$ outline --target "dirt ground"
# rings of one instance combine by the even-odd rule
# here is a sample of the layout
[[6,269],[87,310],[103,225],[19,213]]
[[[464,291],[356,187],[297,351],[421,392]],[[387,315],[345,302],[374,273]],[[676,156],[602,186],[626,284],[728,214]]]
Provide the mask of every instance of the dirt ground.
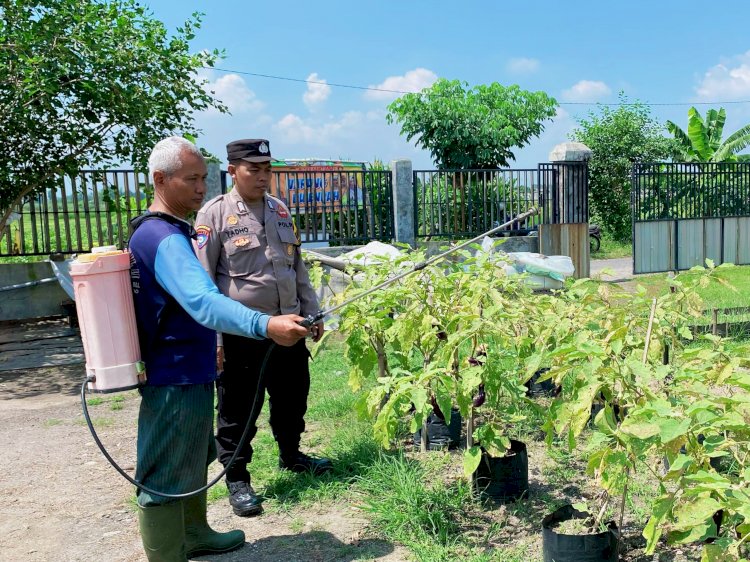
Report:
[[[145,560],[138,534],[132,487],[109,465],[96,446],[82,417],[79,394],[84,374],[83,364],[11,370],[6,363],[0,371],[0,531],[0,561],[134,561]],[[200,560],[269,562],[273,561],[342,562],[367,559],[388,562],[408,560],[405,550],[384,541],[367,538],[365,521],[359,513],[346,506],[268,514],[253,518],[238,518],[231,513],[224,500],[209,505],[209,521],[217,530],[242,529],[247,537],[245,547],[232,553],[196,558]],[[132,475],[134,467],[137,408],[139,400],[134,392],[113,409],[109,402],[89,409],[104,445],[122,467]],[[13,327],[16,336],[24,327]],[[211,471],[218,473],[215,462]]]

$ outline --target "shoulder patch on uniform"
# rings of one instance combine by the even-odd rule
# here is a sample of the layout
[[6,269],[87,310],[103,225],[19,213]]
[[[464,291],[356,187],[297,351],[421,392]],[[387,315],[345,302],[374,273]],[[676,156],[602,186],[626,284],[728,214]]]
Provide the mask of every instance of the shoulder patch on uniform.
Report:
[[269,194],[267,194],[267,198],[269,201],[269,208],[272,201],[275,207],[270,207],[274,210],[278,213],[285,212],[289,212],[288,208],[284,201],[279,198]]
[[269,199],[273,200],[276,206],[275,210],[277,214],[280,218],[289,218],[290,211],[287,206],[282,200],[278,198],[273,196],[269,196]]
[[197,245],[198,249],[202,249],[208,242],[210,237],[211,229],[209,226],[203,225],[198,225],[195,229],[197,236]]

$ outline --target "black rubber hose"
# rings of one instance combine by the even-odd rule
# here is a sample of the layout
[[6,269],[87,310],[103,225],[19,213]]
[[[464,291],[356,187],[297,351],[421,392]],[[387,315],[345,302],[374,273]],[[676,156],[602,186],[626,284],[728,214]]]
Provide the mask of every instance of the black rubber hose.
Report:
[[90,377],[85,380],[81,388],[81,401],[84,417],[91,433],[97,445],[102,453],[115,470],[129,482],[138,488],[150,494],[175,499],[183,499],[197,495],[207,490],[223,478],[236,459],[240,451],[244,445],[257,412],[258,404],[262,402],[264,392],[263,381],[267,364],[271,354],[277,344],[272,342],[264,358],[259,372],[257,388],[249,417],[239,443],[234,453],[224,469],[213,480],[202,487],[190,492],[175,494],[165,493],[154,490],[140,483],[128,475],[114,460],[109,454],[101,442],[94,428],[89,415],[86,402],[86,393],[87,385],[90,381]]

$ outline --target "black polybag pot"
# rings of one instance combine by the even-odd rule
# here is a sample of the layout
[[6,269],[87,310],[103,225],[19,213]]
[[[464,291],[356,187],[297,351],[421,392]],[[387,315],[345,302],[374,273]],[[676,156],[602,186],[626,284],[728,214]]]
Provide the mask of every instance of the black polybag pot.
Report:
[[[452,409],[450,423],[446,424],[445,420],[434,412],[429,415],[427,422],[428,450],[441,450],[454,448],[459,446],[462,426],[462,418],[458,409]],[[418,446],[421,444],[422,429],[421,428],[413,435],[414,444]]]
[[585,519],[591,516],[587,513],[581,512],[575,509],[570,505],[566,505],[545,517],[542,522],[543,532],[543,562],[618,562],[618,536],[617,527],[614,522],[607,523],[608,531],[585,535],[568,535],[555,532],[552,527],[561,522],[573,519]]
[[537,382],[541,375],[550,370],[547,368],[543,368],[534,373],[534,374],[524,385],[527,389],[526,395],[530,397],[555,396],[558,392],[558,388],[553,379],[548,379],[541,382]]
[[482,495],[498,501],[505,502],[516,501],[528,493],[528,456],[526,446],[523,442],[511,440],[511,447],[508,455],[501,457],[492,457],[486,451],[482,451],[482,457],[479,465],[474,474],[473,482],[476,490]]

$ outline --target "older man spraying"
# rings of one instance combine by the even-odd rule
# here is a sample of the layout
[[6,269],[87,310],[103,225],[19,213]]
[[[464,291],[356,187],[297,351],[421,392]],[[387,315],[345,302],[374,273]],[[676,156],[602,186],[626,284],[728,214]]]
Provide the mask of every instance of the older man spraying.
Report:
[[[302,317],[292,314],[271,317],[246,307],[220,293],[195,256],[190,241],[196,234],[186,218],[201,207],[206,191],[206,166],[200,151],[191,143],[179,137],[170,137],[156,144],[149,159],[149,171],[154,187],[154,201],[147,213],[132,221],[133,233],[129,243],[131,255],[131,274],[141,353],[146,366],[148,382],[141,390],[142,399],[139,413],[136,479],[147,487],[170,494],[186,493],[204,486],[207,480],[207,467],[216,457],[213,427],[216,331],[258,339],[270,338],[280,345],[291,346],[307,335],[309,330],[298,325]],[[211,530],[206,519],[206,492],[178,501],[138,490],[139,528],[148,561],[184,561],[189,556],[233,550],[244,544],[244,534],[238,530],[222,533]]]

